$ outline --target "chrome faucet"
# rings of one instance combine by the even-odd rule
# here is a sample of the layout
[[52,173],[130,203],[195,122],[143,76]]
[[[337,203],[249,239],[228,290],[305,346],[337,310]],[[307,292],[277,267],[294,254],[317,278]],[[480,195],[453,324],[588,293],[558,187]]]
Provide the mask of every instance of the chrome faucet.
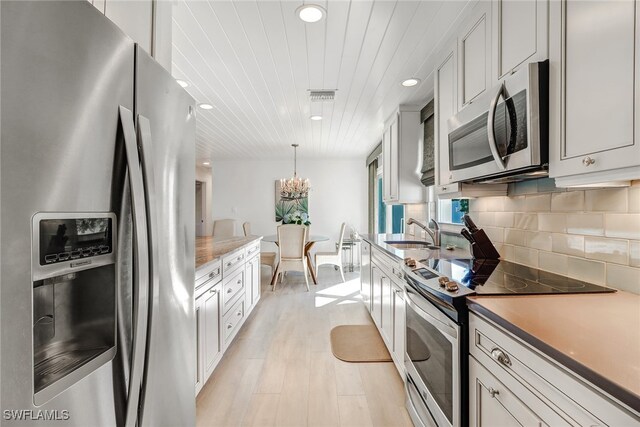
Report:
[[413,218],[409,218],[407,222],[407,226],[408,225],[414,224],[423,229],[431,238],[435,246],[440,246],[440,242],[441,238],[440,229],[438,222],[432,219],[429,223],[429,225],[433,224],[433,230],[428,226],[423,224],[419,222]]

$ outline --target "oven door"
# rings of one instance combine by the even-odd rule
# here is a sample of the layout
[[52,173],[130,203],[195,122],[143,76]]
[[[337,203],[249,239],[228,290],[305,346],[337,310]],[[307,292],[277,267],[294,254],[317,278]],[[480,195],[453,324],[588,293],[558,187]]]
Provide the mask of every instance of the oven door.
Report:
[[514,174],[529,169],[538,169],[542,163],[546,163],[546,150],[541,150],[540,96],[541,90],[545,90],[546,84],[541,88],[540,73],[545,67],[538,63],[532,63],[508,77],[499,85],[477,99],[470,105],[449,120],[449,131],[448,140],[450,177],[453,182],[478,180],[484,177],[489,177]]
[[[408,375],[423,399],[418,399],[416,395],[409,394],[409,398],[414,406],[420,406],[426,403],[426,408],[438,426],[460,426],[460,417],[461,413],[460,402],[460,326],[447,317],[432,304],[417,294],[411,288],[407,288],[406,325],[406,346],[405,363]],[[429,425],[428,420],[422,420],[424,424]]]

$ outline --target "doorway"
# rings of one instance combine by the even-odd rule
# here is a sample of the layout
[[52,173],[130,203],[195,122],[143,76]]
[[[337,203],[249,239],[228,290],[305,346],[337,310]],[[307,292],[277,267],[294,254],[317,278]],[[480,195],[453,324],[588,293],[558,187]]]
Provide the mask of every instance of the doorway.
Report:
[[196,236],[204,236],[206,232],[205,220],[206,214],[206,183],[201,181],[196,181],[195,186],[195,202],[196,200],[195,213]]

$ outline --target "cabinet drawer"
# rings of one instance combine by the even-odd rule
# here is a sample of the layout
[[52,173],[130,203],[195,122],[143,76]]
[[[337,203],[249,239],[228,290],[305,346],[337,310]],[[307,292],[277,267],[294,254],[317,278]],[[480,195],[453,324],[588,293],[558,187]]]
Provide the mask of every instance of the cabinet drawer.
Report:
[[225,345],[228,344],[232,336],[238,328],[244,316],[244,300],[240,299],[224,317],[223,320],[223,330]]
[[223,277],[227,278],[229,274],[244,264],[245,255],[244,248],[222,257],[222,267]]
[[222,279],[221,268],[221,264],[220,260],[214,262],[204,266],[197,270],[196,275],[195,285],[196,293],[199,288],[204,285],[208,286],[214,284],[218,282]]
[[613,425],[627,425],[639,422],[634,416],[586,382],[582,380],[573,373],[496,325],[473,313],[469,315],[469,352],[505,385],[509,380],[521,385],[570,424],[594,426]]
[[260,253],[260,241],[258,241],[251,244],[245,248],[245,259],[249,259]]
[[235,301],[235,297],[239,294],[241,294],[244,289],[244,270],[240,270],[234,274],[230,277],[224,279],[222,289],[223,293],[222,298],[223,313],[226,313],[231,307]]

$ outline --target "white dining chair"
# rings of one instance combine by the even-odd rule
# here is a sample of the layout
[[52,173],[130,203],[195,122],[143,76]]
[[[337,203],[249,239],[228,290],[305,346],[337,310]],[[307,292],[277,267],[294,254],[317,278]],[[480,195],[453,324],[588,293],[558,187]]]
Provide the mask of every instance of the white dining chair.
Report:
[[242,227],[243,227],[244,236],[250,236],[251,234],[251,226],[250,222],[244,222]]
[[[260,264],[267,266],[271,268],[271,273],[274,274],[276,269],[277,256],[276,252],[265,252],[261,251],[260,256]],[[243,222],[243,229],[245,237],[251,236],[251,226],[250,222]]]
[[278,264],[274,277],[276,278],[273,283],[273,291],[275,291],[278,275],[287,271],[299,271],[303,272],[307,289],[309,292],[308,273],[308,269],[305,254],[305,249],[307,234],[307,227],[300,225],[289,224],[278,226],[277,230],[279,251]]
[[236,224],[236,220],[232,219],[221,219],[219,220],[215,220],[213,226],[213,237],[220,238],[226,238],[235,236]]
[[343,283],[345,282],[344,272],[342,262],[342,250],[346,225],[346,223],[342,223],[338,242],[337,246],[337,250],[334,252],[317,252],[315,255],[315,264],[316,278],[318,275],[318,270],[319,266],[324,265],[331,265],[339,267],[339,268]]

